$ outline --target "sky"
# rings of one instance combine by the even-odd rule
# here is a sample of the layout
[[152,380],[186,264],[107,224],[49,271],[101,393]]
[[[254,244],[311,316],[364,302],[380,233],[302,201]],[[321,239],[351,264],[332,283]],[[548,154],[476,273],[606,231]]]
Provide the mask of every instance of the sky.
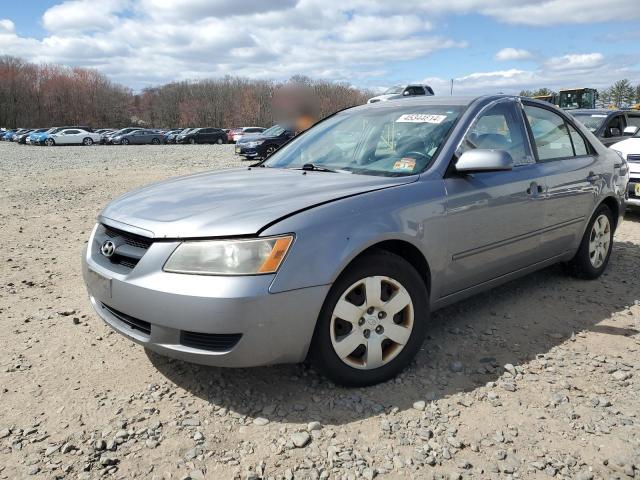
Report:
[[421,82],[431,85],[437,94],[448,95],[453,78],[454,94],[517,93],[523,89],[585,87],[603,88],[624,77],[635,85],[640,83],[640,0],[185,0],[1,0],[0,5],[0,55],[12,55],[34,62],[95,68],[135,91],[172,81],[236,75],[261,79],[285,80],[297,74],[378,90],[394,84]]

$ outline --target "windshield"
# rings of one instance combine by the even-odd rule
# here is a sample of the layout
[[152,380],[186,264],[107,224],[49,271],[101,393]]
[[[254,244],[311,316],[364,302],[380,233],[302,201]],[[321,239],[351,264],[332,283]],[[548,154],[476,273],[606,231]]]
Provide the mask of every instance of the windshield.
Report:
[[271,136],[275,137],[281,135],[285,130],[285,128],[279,125],[275,125],[271,127],[261,133],[265,136]]
[[597,131],[607,118],[607,114],[573,114],[573,116],[585,126],[589,130],[593,133]]
[[404,88],[403,86],[394,86],[389,88],[382,94],[386,95],[391,94],[400,94],[403,92]]
[[385,176],[404,176],[418,173],[426,168],[448,135],[455,121],[461,113],[462,106],[435,106],[408,106],[380,109],[347,110],[322,122],[276,152],[265,162],[264,166],[279,168],[301,168],[306,164],[312,164],[316,167],[350,173]]

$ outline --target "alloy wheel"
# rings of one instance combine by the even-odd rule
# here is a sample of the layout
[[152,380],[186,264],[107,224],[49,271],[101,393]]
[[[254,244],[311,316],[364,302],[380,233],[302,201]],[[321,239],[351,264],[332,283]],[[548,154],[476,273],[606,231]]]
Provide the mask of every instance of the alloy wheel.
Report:
[[595,269],[600,268],[607,258],[611,241],[611,230],[610,223],[606,215],[599,215],[594,222],[589,237],[589,257],[591,264]]
[[341,296],[333,311],[330,323],[330,337],[334,351],[343,362],[352,367],[367,370],[378,368],[389,363],[401,352],[409,340],[414,326],[414,310],[411,298],[407,290],[398,281],[386,276],[372,276],[363,279],[351,285]]

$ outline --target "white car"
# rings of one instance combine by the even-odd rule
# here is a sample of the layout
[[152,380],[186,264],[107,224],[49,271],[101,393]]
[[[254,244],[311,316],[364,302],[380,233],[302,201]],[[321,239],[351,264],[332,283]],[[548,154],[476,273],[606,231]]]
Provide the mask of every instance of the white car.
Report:
[[242,139],[245,135],[249,136],[258,134],[264,132],[265,128],[259,127],[244,127],[233,133],[232,138],[233,142],[237,142]]
[[427,96],[434,96],[434,91],[430,86],[421,84],[412,84],[408,85],[397,85],[389,88],[380,95],[370,98],[366,103],[375,103],[383,101],[393,100],[410,97],[426,95]]
[[618,152],[627,160],[630,176],[628,187],[628,196],[627,205],[636,207],[640,207],[640,130],[635,127],[627,127],[625,133],[632,128],[635,128],[635,134],[629,138],[611,145],[610,148]]
[[73,144],[89,146],[95,143],[100,143],[100,134],[80,129],[66,129],[59,132],[55,133],[49,135],[45,142],[46,146],[61,145],[75,145]]

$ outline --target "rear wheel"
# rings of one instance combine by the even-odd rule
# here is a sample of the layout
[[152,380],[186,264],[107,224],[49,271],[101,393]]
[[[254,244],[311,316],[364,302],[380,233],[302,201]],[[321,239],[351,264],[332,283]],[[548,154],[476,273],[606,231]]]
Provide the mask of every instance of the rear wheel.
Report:
[[217,145],[218,143],[219,145],[224,143],[223,139],[219,137],[216,141]]
[[91,138],[87,137],[85,139],[84,137],[82,144],[86,146],[91,146],[93,144],[93,140]]
[[156,145],[160,144],[160,140],[156,138],[153,138],[151,142],[152,144]]
[[590,279],[594,279],[598,277],[603,273],[607,266],[609,261],[613,243],[613,217],[610,209],[605,205],[601,205],[594,214],[583,237],[578,251],[569,264],[570,272],[575,276],[579,278]]
[[45,140],[45,145],[48,146],[53,146],[55,145],[55,141],[51,138],[49,138]]
[[376,251],[356,259],[338,279],[328,294],[319,317],[310,352],[310,358],[319,371],[338,384],[353,386],[367,386],[387,380],[398,374],[415,356],[423,341],[428,313],[428,295],[424,282],[416,270],[402,257],[383,251]]

